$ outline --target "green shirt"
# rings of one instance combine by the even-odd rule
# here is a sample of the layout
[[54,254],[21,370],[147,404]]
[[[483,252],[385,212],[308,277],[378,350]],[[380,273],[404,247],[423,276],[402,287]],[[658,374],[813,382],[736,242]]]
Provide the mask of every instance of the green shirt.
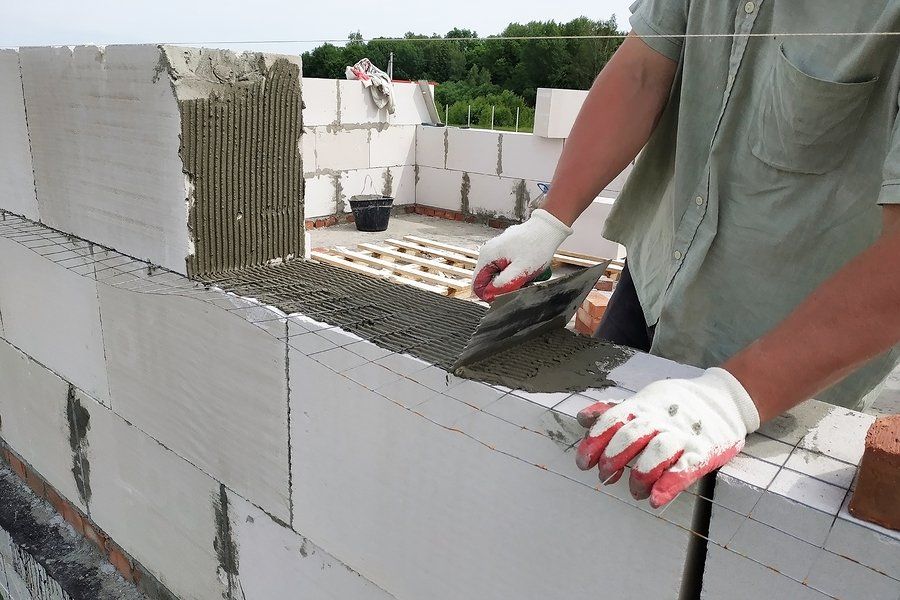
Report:
[[[881,204],[900,203],[900,122],[897,118],[900,83],[900,36],[789,36],[785,32],[880,32],[900,30],[900,1],[785,0],[639,0],[632,5],[631,26],[637,35],[729,34],[722,37],[645,37],[646,44],[679,64],[668,104],[606,222],[604,236],[626,245],[629,265],[648,324],[657,325],[651,353],[702,367],[717,365],[775,326],[827,278],[875,241],[881,230]],[[900,356],[896,349],[876,359],[817,398],[836,404],[862,410]],[[732,33],[772,33],[758,38]]]

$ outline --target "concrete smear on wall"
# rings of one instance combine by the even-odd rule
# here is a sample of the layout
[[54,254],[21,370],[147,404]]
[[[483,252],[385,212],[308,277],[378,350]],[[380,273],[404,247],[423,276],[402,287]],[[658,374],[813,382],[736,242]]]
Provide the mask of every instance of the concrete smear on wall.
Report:
[[87,433],[90,428],[90,415],[81,403],[75,392],[75,388],[70,383],[67,398],[67,418],[69,429],[69,442],[73,456],[72,474],[75,480],[79,495],[85,506],[89,504],[91,495],[90,478],[90,467],[85,450],[88,444],[87,439]]
[[274,259],[302,256],[304,239],[303,200],[303,172],[300,151],[302,124],[299,64],[259,53],[236,54],[226,51],[192,49],[164,46],[167,70],[177,95],[182,124],[180,154],[188,181],[188,220],[194,252],[187,258],[188,274],[194,275],[251,265],[260,265]]
[[[343,269],[301,261],[293,261],[283,264],[205,276],[205,281],[241,295],[251,297],[289,313],[300,313],[317,320],[339,326],[394,352],[405,352],[448,370],[464,348],[486,309],[481,305],[359,275]],[[588,388],[612,385],[607,374],[632,355],[633,351],[590,338],[579,336],[567,330],[556,330],[461,370],[460,376],[535,392],[578,391]]]

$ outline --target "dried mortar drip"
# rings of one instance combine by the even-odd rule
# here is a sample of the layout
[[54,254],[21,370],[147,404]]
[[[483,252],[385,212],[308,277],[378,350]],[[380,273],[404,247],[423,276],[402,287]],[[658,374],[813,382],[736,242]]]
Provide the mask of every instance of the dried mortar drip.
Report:
[[[464,348],[487,309],[481,305],[359,275],[339,268],[296,260],[277,265],[229,271],[202,277],[205,282],[276,307],[287,313],[300,313],[320,321],[338,326],[392,351],[407,353],[449,370]],[[609,372],[627,360],[634,351],[558,329],[459,370],[458,374],[463,377],[533,392],[577,391],[614,385],[608,378]]]

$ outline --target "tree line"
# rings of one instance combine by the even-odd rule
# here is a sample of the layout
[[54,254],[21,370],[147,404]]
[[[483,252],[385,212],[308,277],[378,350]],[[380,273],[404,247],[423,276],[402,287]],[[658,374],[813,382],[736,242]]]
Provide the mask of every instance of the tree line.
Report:
[[403,40],[375,39],[365,42],[360,32],[353,32],[344,47],[326,43],[303,54],[305,77],[343,78],[345,67],[367,56],[376,65],[386,71],[391,51],[394,56],[393,75],[395,79],[437,81],[435,96],[442,117],[446,108],[450,123],[458,125],[468,122],[470,104],[472,125],[489,126],[493,105],[495,126],[507,128],[513,126],[518,108],[521,128],[529,129],[533,124],[533,111],[537,88],[546,87],[573,89],[588,89],[596,75],[620,45],[622,39],[552,39],[520,40],[499,38],[522,37],[554,38],[559,37],[621,35],[614,16],[607,20],[596,20],[580,17],[565,23],[550,21],[535,21],[524,24],[511,23],[498,35],[480,39],[473,30],[454,28],[442,36],[406,33]]

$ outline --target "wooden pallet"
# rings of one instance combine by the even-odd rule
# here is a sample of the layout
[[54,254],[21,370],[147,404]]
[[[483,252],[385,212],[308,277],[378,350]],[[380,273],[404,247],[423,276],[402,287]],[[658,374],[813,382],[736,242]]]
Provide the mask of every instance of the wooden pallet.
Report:
[[[386,279],[436,293],[455,297],[468,298],[472,296],[471,285],[479,251],[414,236],[405,236],[402,240],[388,239],[380,243],[361,243],[354,249],[341,246],[313,251],[311,255],[314,260],[354,271],[368,276]],[[595,266],[601,260],[594,257],[569,253],[558,253],[554,258],[554,265],[565,264],[583,267]],[[621,271],[621,264],[610,263],[606,274],[616,279]]]

